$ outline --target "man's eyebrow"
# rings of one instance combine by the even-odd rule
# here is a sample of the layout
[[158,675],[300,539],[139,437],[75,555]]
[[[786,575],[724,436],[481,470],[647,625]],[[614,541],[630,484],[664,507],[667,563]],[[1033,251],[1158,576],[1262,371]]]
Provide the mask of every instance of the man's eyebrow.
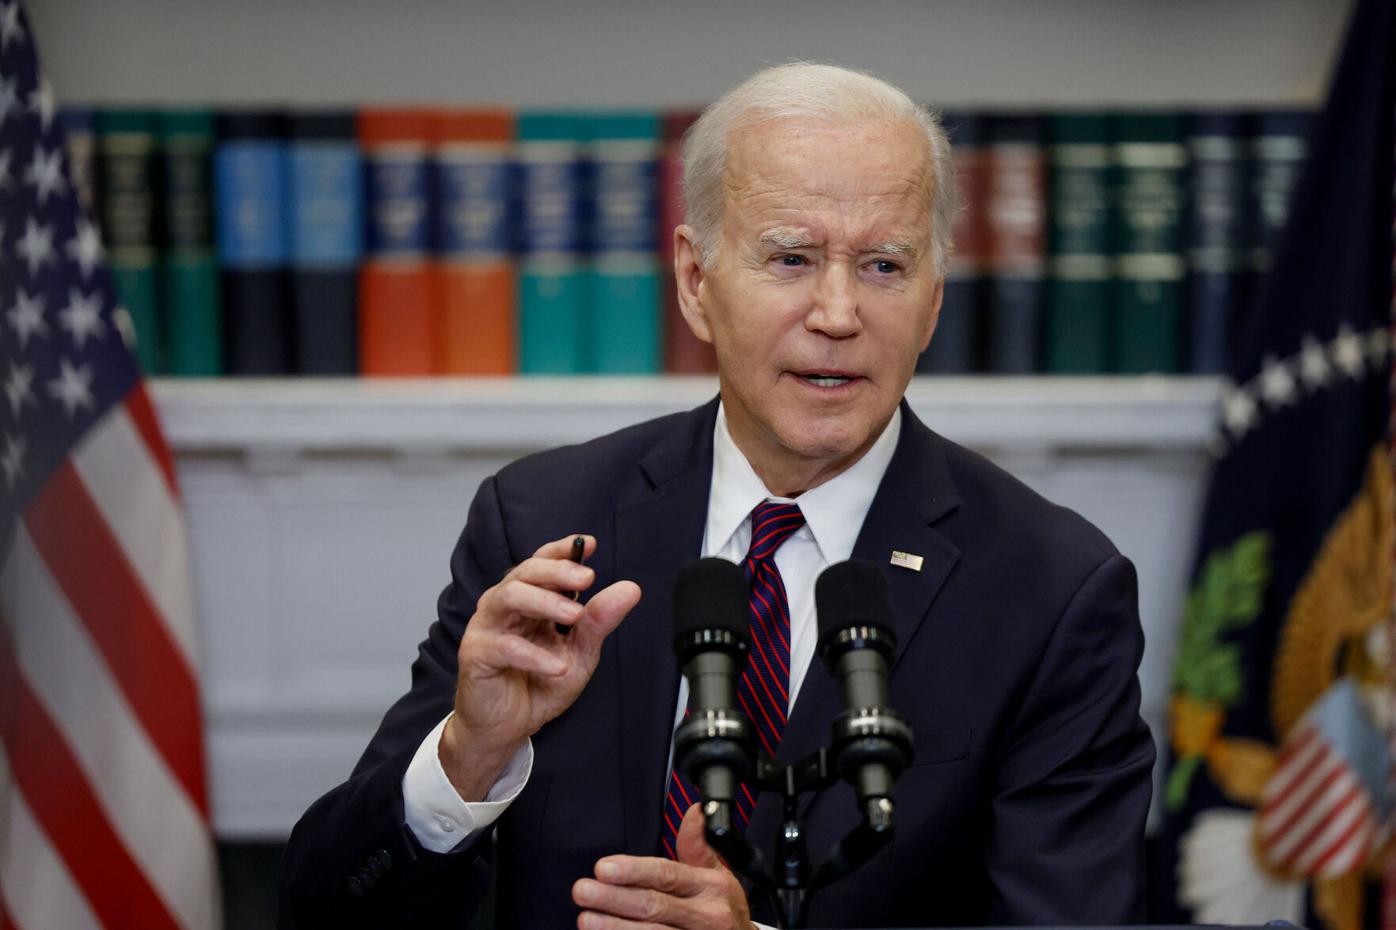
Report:
[[877,253],[913,257],[917,254],[917,249],[911,242],[899,240],[892,240],[875,244],[864,251],[871,253]]
[[812,238],[805,234],[789,228],[775,228],[762,233],[758,241],[761,243],[787,249],[804,248],[810,247],[814,244]]

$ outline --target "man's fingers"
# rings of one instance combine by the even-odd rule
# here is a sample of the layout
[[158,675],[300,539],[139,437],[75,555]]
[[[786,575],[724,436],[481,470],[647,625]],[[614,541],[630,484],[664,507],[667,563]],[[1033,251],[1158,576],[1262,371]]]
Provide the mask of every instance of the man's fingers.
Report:
[[713,883],[711,873],[666,858],[612,855],[598,861],[595,870],[597,880],[592,884],[602,884],[611,887],[625,887],[646,889],[679,896],[692,896],[711,889]]
[[478,647],[473,654],[477,660],[493,671],[517,670],[547,677],[553,677],[564,674],[569,668],[568,662],[563,658],[520,636],[506,633],[484,633],[477,636]]
[[610,634],[637,604],[641,597],[641,588],[632,581],[618,581],[608,586],[590,598],[585,607],[588,633],[594,636],[599,640]]
[[480,600],[484,614],[492,620],[491,626],[507,626],[516,619],[572,624],[581,619],[584,613],[584,607],[567,596],[516,578],[505,581],[488,591]]
[[597,542],[595,537],[585,534],[570,534],[559,539],[546,543],[535,551],[534,557],[544,559],[571,559],[572,541],[576,536],[581,535],[585,541],[584,558],[588,558],[594,553]]
[[676,852],[679,862],[700,868],[726,867],[716,852],[708,845],[705,836],[705,819],[699,804],[695,803],[686,811],[676,836]]
[[569,593],[584,590],[595,582],[595,570],[588,566],[566,560],[540,558],[535,556],[516,565],[506,576],[506,580],[517,580],[537,586]]

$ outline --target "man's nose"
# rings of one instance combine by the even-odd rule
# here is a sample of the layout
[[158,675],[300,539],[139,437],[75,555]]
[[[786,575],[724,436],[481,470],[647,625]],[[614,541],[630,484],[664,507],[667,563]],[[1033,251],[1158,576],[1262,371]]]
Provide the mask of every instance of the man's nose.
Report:
[[817,331],[834,338],[845,338],[858,332],[862,327],[859,313],[856,271],[848,265],[840,262],[830,262],[825,265],[818,274],[809,312],[806,317],[806,329]]

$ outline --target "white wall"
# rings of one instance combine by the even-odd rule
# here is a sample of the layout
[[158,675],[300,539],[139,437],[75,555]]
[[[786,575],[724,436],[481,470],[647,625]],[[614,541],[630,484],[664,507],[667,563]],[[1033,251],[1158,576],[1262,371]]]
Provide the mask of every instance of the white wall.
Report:
[[760,65],[795,58],[830,60],[875,71],[936,105],[1048,105],[1110,103],[1316,103],[1353,0],[784,0],[704,0],[605,0],[567,3],[544,0],[408,0],[386,3],[357,0],[36,0],[28,4],[43,58],[60,100],[76,103],[272,102],[353,104],[374,101],[488,102],[522,107],[555,104],[669,106],[706,102]]

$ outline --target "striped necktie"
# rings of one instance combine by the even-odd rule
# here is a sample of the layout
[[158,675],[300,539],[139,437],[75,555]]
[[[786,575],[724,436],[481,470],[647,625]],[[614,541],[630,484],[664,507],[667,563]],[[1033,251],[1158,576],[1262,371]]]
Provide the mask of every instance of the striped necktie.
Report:
[[[764,502],[757,506],[751,516],[752,531],[751,544],[742,566],[751,586],[749,613],[751,647],[747,662],[741,674],[737,690],[739,707],[752,723],[760,749],[773,757],[781,741],[789,705],[791,630],[789,606],[786,591],[774,558],[777,548],[806,522],[797,504]],[[664,855],[677,859],[675,841],[680,822],[687,808],[700,800],[695,786],[676,770],[670,777],[661,826],[661,844]],[[744,783],[737,792],[737,826],[744,829],[755,806],[755,793]]]

